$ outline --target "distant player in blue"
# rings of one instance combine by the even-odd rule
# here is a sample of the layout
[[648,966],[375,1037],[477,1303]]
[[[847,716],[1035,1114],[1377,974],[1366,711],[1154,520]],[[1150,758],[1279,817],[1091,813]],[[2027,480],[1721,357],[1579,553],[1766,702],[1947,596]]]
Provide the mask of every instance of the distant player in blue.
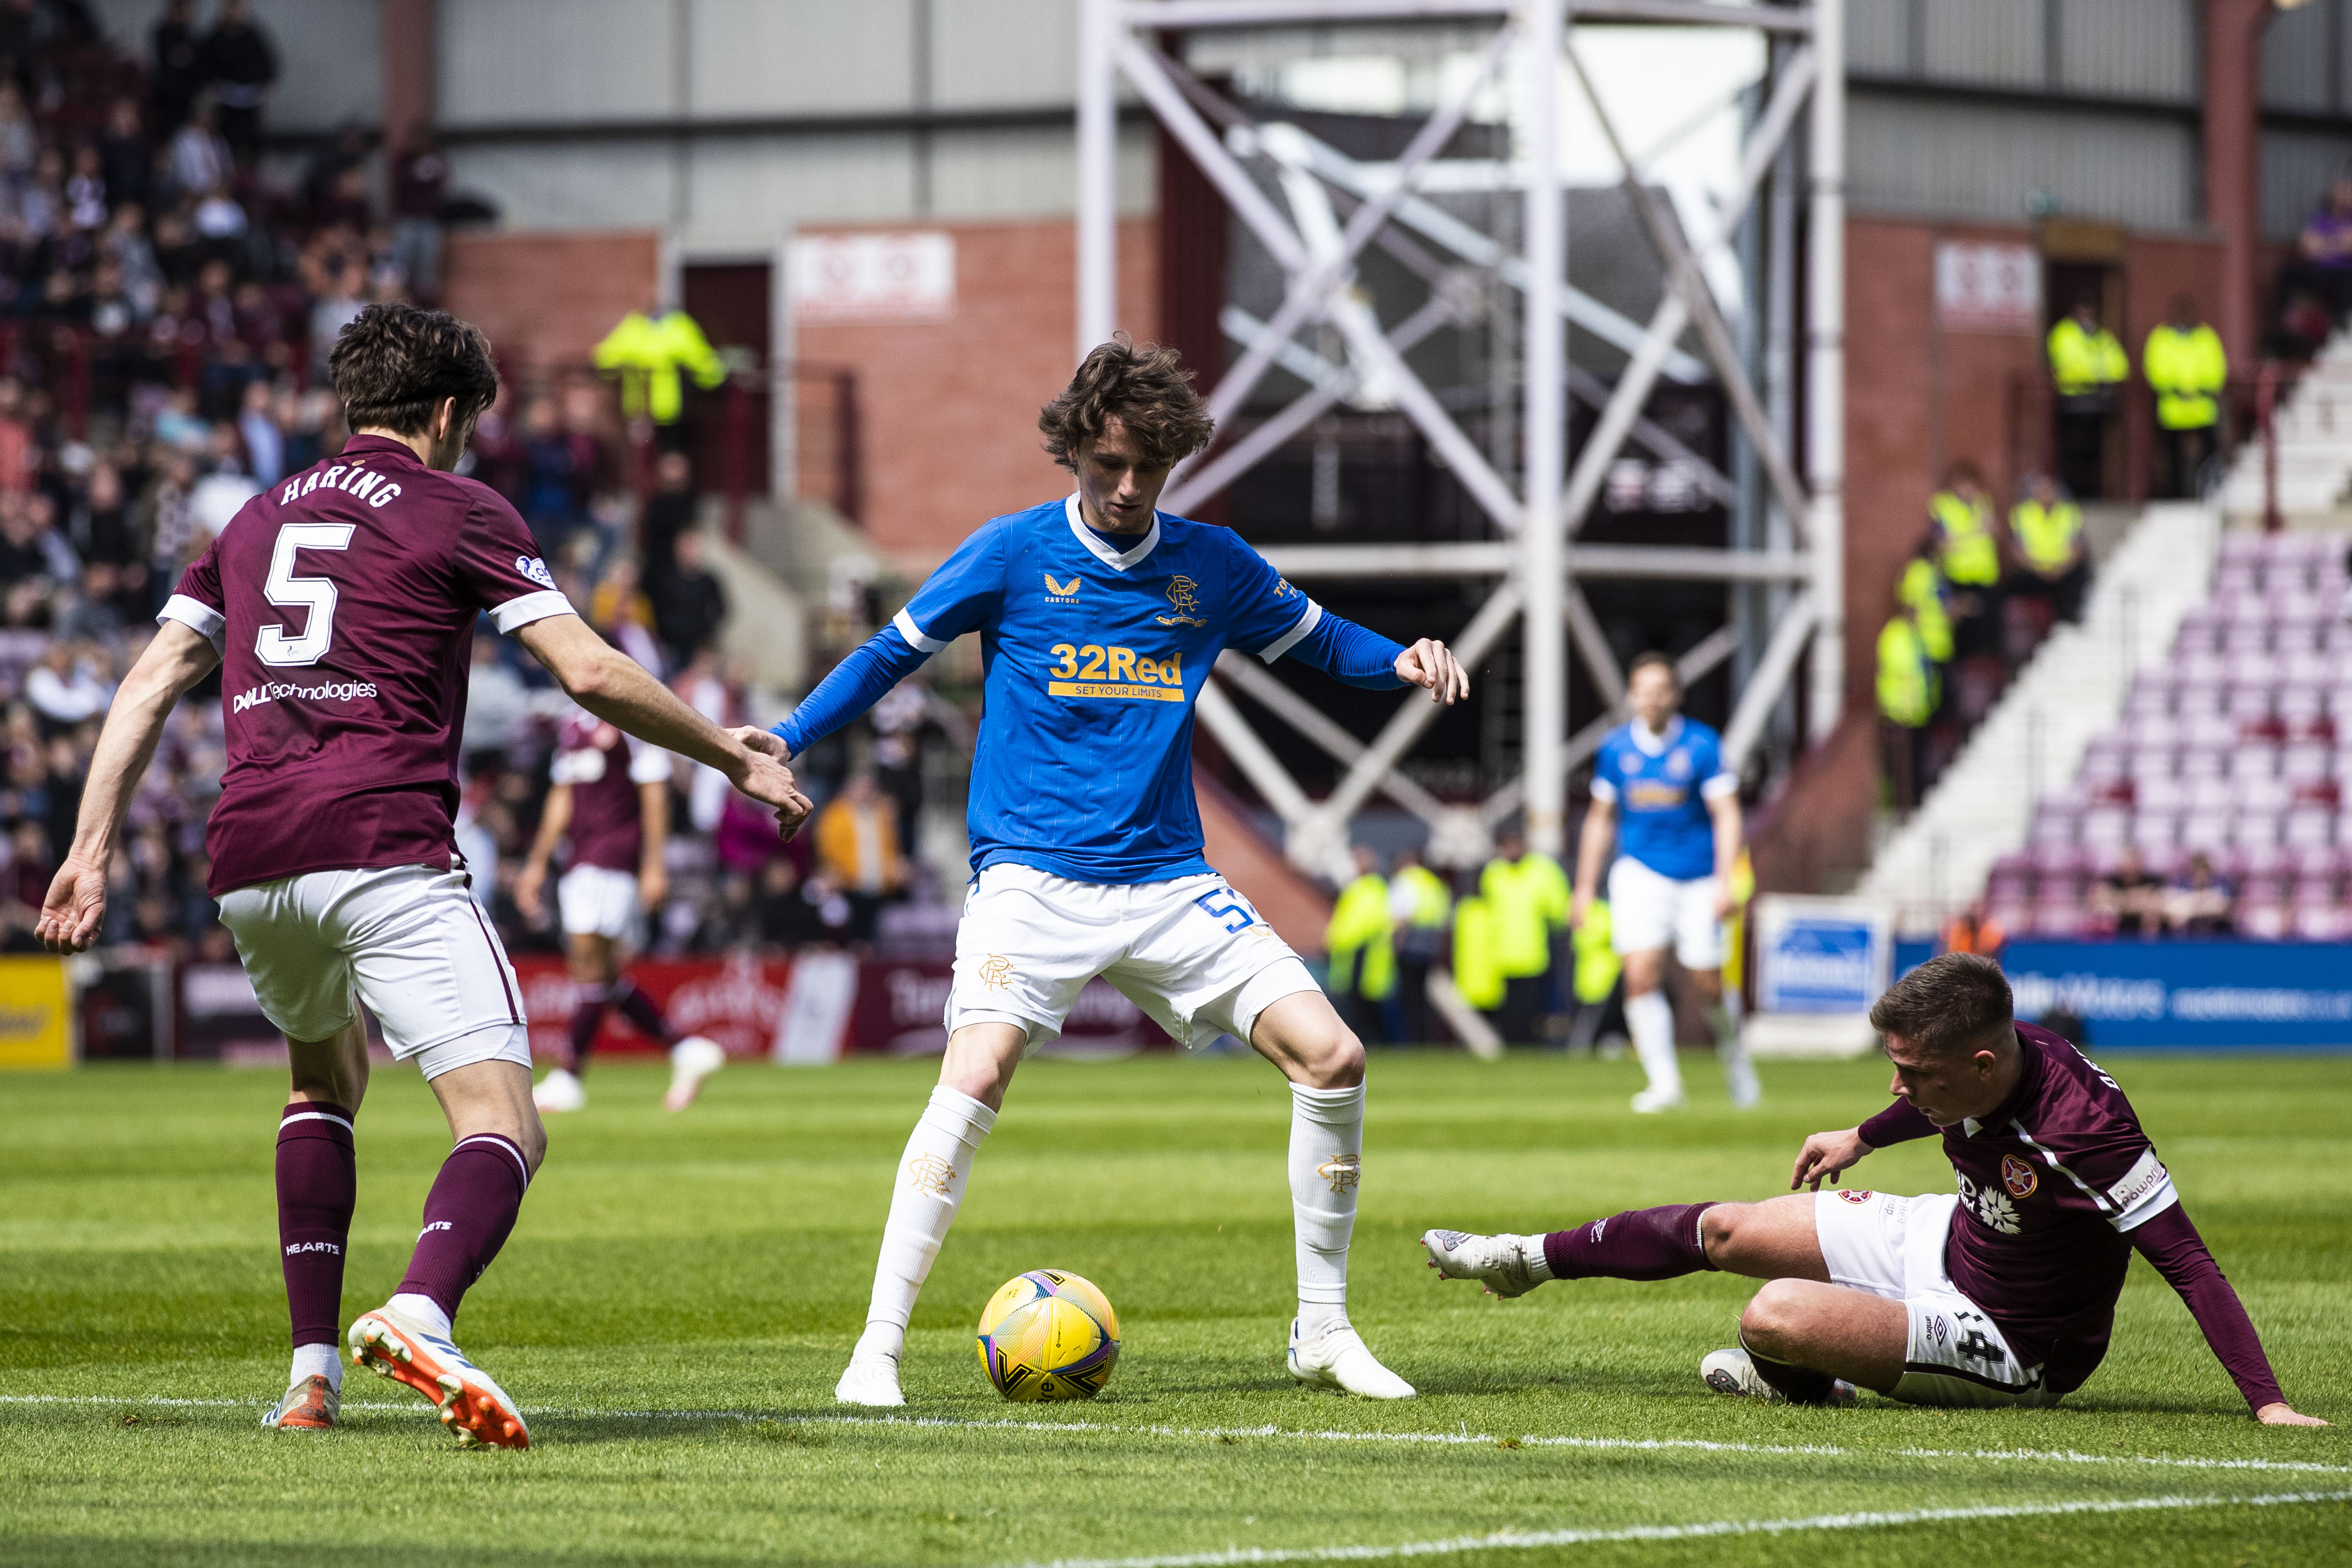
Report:
[[1740,1038],[1737,999],[1723,989],[1724,921],[1736,907],[1730,879],[1742,845],[1738,777],[1724,766],[1717,731],[1678,714],[1681,689],[1672,662],[1661,653],[1644,653],[1629,671],[1627,700],[1634,717],[1602,741],[1591,784],[1592,802],[1581,836],[1571,924],[1581,924],[1613,839],[1620,853],[1607,874],[1612,943],[1624,961],[1627,1022],[1649,1083],[1632,1101],[1636,1112],[1661,1112],[1684,1103],[1671,1009],[1661,985],[1666,950],[1671,946],[1704,998],[1732,1103],[1744,1110],[1757,1104],[1761,1090]]
[[1348,683],[1381,689],[1416,684],[1449,705],[1468,694],[1467,676],[1441,642],[1405,647],[1320,609],[1231,531],[1155,510],[1172,464],[1208,445],[1213,428],[1174,352],[1120,341],[1097,347],[1039,419],[1048,454],[1076,476],[1077,493],[987,523],[964,542],[885,628],[842,663],[775,731],[782,756],[799,756],[967,631],[981,635],[986,692],[968,805],[974,874],[959,931],[942,1076],[899,1163],[866,1327],[835,1393],[848,1405],[902,1405],[899,1366],[913,1304],[958,1210],[976,1149],[992,1128],[1018,1061],[1056,1036],[1084,985],[1101,974],[1187,1047],[1232,1032],[1291,1079],[1290,1184],[1296,1223],[1299,1307],[1289,1335],[1288,1368],[1299,1381],[1389,1399],[1415,1391],[1376,1361],[1347,1320],[1344,1283],[1360,1170],[1364,1053],[1296,954],[1206,862],[1191,776],[1192,709],[1220,651],[1300,659]]

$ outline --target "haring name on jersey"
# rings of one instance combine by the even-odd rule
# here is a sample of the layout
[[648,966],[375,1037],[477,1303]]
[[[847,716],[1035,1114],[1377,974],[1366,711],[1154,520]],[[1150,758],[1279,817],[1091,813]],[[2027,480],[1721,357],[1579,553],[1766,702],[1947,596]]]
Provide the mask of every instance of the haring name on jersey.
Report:
[[280,492],[279,504],[288,504],[323,487],[337,489],[366,500],[372,507],[382,508],[403,492],[399,482],[386,482],[383,475],[362,467],[334,465],[290,479]]
[[1049,651],[1057,662],[1051,669],[1047,689],[1049,695],[1091,699],[1138,700],[1181,702],[1185,698],[1180,652],[1155,658],[1124,646],[1055,644]]

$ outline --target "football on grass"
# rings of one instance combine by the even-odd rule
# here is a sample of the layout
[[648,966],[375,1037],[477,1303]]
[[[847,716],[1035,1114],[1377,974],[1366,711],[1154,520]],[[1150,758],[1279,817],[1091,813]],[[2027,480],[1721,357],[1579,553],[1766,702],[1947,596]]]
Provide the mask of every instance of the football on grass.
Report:
[[987,1303],[978,1326],[977,1348],[984,1371],[996,1390],[1008,1401],[1029,1402],[1092,1399],[1103,1388],[1118,1361],[1120,1346],[1116,1313],[1106,1297],[1088,1280],[1062,1269],[1039,1269],[1022,1274],[1002,1287]]

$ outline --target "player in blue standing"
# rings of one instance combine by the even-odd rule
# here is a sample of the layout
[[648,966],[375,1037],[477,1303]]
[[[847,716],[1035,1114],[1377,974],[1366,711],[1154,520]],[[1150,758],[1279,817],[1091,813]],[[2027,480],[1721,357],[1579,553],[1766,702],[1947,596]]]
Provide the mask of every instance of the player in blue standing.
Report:
[[1737,998],[1723,989],[1724,923],[1736,907],[1731,877],[1741,849],[1742,824],[1737,776],[1724,766],[1717,731],[1679,714],[1680,687],[1673,664],[1663,653],[1644,653],[1633,661],[1626,695],[1633,717],[1602,741],[1591,779],[1591,801],[1580,841],[1571,925],[1581,925],[1613,837],[1621,851],[1607,873],[1612,943],[1623,959],[1627,1024],[1649,1082],[1631,1102],[1637,1112],[1652,1113],[1680,1107],[1684,1099],[1670,1005],[1662,986],[1666,952],[1671,947],[1703,997],[1732,1103],[1744,1110],[1758,1103],[1761,1089],[1741,1041]]
[[1444,704],[1467,696],[1468,678],[1443,643],[1424,639],[1407,648],[1320,609],[1230,531],[1154,510],[1172,464],[1207,446],[1213,428],[1174,351],[1118,341],[1090,352],[1067,388],[1040,413],[1047,453],[1076,476],[1076,494],[990,521],[965,541],[886,627],[842,663],[774,732],[789,758],[848,721],[965,632],[981,634],[986,692],[968,808],[974,873],[959,931],[943,1071],[898,1164],[865,1330],[835,1392],[846,1405],[902,1405],[899,1363],[913,1305],[960,1205],[977,1148],[992,1127],[1017,1063],[1057,1035],[1082,987],[1102,975],[1184,1046],[1233,1033],[1291,1079],[1289,1165],[1299,1291],[1286,1363],[1299,1381],[1381,1398],[1410,1398],[1415,1390],[1375,1360],[1345,1314],[1346,1264],[1360,1172],[1364,1053],[1297,955],[1207,863],[1191,777],[1192,707],[1220,652],[1229,647],[1270,663],[1287,655],[1363,688],[1422,687]]

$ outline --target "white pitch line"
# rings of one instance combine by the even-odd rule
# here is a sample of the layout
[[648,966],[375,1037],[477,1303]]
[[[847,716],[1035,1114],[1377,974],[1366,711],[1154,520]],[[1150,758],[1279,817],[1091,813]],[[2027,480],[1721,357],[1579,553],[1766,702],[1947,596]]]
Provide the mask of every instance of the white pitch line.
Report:
[[[1947,1459],[2352,1475],[2352,1465],[2257,1458],[2093,1454],[2073,1450],[1896,1448],[1858,1449],[1834,1445],[1779,1445],[1703,1439],[1525,1435],[1512,1439],[1484,1433],[1362,1432],[1339,1429],[1295,1429],[1272,1426],[1192,1427],[1168,1425],[1041,1420],[787,1414],[734,1409],[625,1409],[529,1405],[521,1409],[526,1416],[824,1425],[857,1427],[1098,1434],[1221,1440],[1227,1437],[1423,1446],[1493,1447],[1508,1441],[1521,1446],[1603,1451],[1679,1451],[1774,1457]],[[0,1394],[0,1404],[100,1404],[266,1409],[270,1400],[110,1395]],[[415,1402],[345,1400],[343,1409],[416,1410]]]
[[1042,1568],[1232,1568],[1236,1565],[1328,1562],[1356,1562],[1613,1542],[1670,1542],[1723,1537],[1851,1531],[1933,1523],[2246,1506],[2283,1506],[2352,1500],[2352,1490],[2204,1497],[2164,1496],[2137,1499],[1832,1514],[1779,1520],[1727,1521],[1676,1525],[1513,1532],[1391,1544],[1288,1549],[1232,1547],[1221,1552],[1105,1559],[1056,1559]]

